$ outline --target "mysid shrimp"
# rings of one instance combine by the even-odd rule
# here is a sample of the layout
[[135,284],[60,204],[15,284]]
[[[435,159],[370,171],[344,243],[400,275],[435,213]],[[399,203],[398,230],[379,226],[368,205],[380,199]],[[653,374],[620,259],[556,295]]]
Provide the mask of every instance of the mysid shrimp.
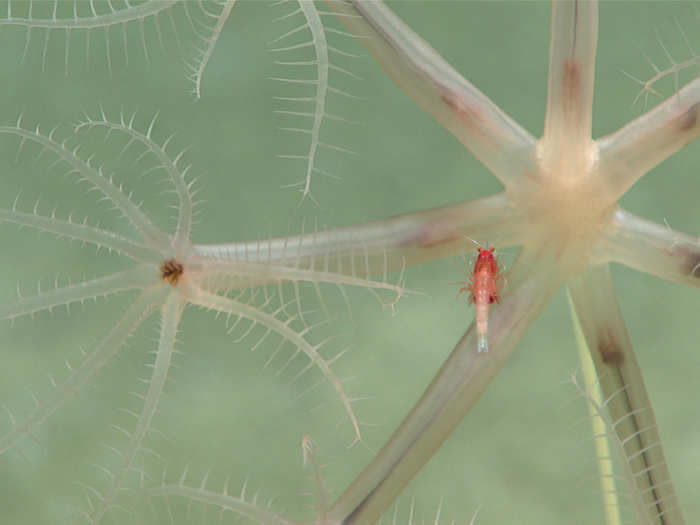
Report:
[[478,246],[478,252],[470,282],[458,282],[465,285],[458,291],[458,298],[464,291],[469,292],[469,302],[476,304],[477,346],[479,352],[488,352],[488,314],[490,305],[499,302],[499,284],[503,277],[499,268],[495,253],[495,247],[491,246],[487,249]]

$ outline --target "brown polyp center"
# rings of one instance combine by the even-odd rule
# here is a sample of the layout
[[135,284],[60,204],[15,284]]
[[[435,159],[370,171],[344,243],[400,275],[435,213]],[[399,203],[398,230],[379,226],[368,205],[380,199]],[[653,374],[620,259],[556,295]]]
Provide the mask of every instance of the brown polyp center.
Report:
[[162,262],[160,267],[161,277],[163,280],[168,282],[172,286],[176,286],[184,272],[183,264],[174,259],[170,259]]

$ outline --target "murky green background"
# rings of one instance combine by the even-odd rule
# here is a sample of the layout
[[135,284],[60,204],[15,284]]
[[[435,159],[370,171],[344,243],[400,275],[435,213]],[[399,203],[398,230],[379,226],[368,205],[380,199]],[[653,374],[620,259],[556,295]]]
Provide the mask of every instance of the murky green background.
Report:
[[[59,127],[56,137],[65,138],[84,112],[97,117],[101,107],[112,120],[137,111],[136,126],[143,130],[153,113],[160,112],[154,135],[161,140],[176,132],[176,147],[190,146],[186,158],[197,181],[200,218],[193,235],[194,242],[217,242],[266,238],[311,227],[347,225],[499,192],[499,183],[451,136],[424,114],[393,84],[355,42],[336,40],[336,47],[365,56],[341,62],[364,80],[333,77],[334,84],[360,99],[330,98],[330,111],[360,124],[326,126],[324,141],[353,150],[355,155],[324,150],[318,166],[344,179],[316,178],[312,187],[320,208],[282,187],[303,178],[302,164],[275,155],[304,153],[308,139],[275,129],[306,122],[276,116],[273,96],[291,96],[296,87],[269,80],[286,74],[266,45],[302,20],[272,21],[294,8],[243,0],[235,6],[204,75],[201,100],[193,99],[184,62],[193,60],[195,42],[180,5],[173,10],[174,32],[167,15],[160,16],[161,45],[152,18],[143,23],[148,59],[144,57],[138,22],[127,27],[127,53],[118,26],[109,32],[111,75],[106,64],[104,31],[72,33],[66,74],[64,31],[51,32],[44,55],[44,31],[33,31],[23,59],[26,31],[0,25],[0,121],[13,124],[21,112],[26,126]],[[357,376],[346,385],[351,395],[371,397],[355,405],[362,421],[367,445],[346,449],[353,435],[334,394],[325,384],[302,396],[321,379],[315,372],[292,384],[302,360],[277,376],[284,359],[264,368],[275,344],[250,352],[251,342],[233,343],[223,320],[191,307],[185,313],[176,362],[154,426],[163,433],[147,441],[167,462],[167,480],[177,479],[189,463],[188,484],[197,485],[209,469],[208,488],[221,491],[227,475],[234,494],[247,478],[249,494],[260,488],[260,500],[294,520],[312,517],[311,483],[302,469],[300,440],[307,433],[317,442],[331,496],[338,496],[403,418],[470,322],[473,312],[455,298],[455,282],[463,279],[464,260],[458,258],[409,269],[407,287],[424,293],[403,298],[394,316],[366,292],[351,290],[352,322],[336,289],[326,289],[326,299],[337,317],[329,332],[346,334],[340,344],[352,348],[335,369],[342,376]],[[597,476],[584,405],[566,379],[578,365],[565,294],[561,290],[527,334],[508,364],[466,419],[398,501],[399,522],[406,520],[413,500],[416,520],[431,522],[442,500],[442,520],[466,523],[479,508],[478,524],[603,523]],[[0,463],[0,522],[7,525],[76,523],[79,509],[87,509],[80,484],[102,489],[106,479],[91,463],[114,468],[119,460],[101,444],[123,446],[123,437],[110,424],[132,429],[134,421],[118,409],[139,410],[138,399],[128,393],[141,391],[157,336],[158,323],[154,319],[142,325],[120,356],[21,447],[24,456],[11,452]],[[697,291],[616,266],[613,271],[621,305],[644,372],[687,523],[700,521],[697,479],[700,466],[699,299]],[[475,85],[535,135],[542,130],[549,34],[548,3],[394,2],[396,11]],[[677,16],[691,43],[700,49],[700,22],[690,4],[606,2],[601,5],[594,124],[595,136],[611,132],[643,111],[632,103],[639,87],[621,71],[646,80],[653,73],[644,53],[661,67],[668,65],[654,28],[677,61],[690,54],[673,19]],[[126,294],[57,311],[0,325],[0,400],[19,418],[31,407],[31,391],[44,400],[49,394],[47,374],[65,378],[64,359],[78,363],[80,348],[90,351],[116,321],[132,296]],[[30,211],[39,197],[39,212],[81,217],[127,235],[130,228],[72,176],[48,167],[53,159],[27,144],[16,161],[19,141],[3,134],[0,138],[0,205],[9,208],[20,190],[19,208]],[[0,228],[0,303],[14,301],[17,282],[26,296],[40,284],[102,275],[129,266],[125,259],[4,223]],[[624,197],[623,204],[631,211],[690,233],[700,233],[700,147],[695,143],[651,172]],[[129,153],[117,158],[123,143],[92,134],[71,143],[83,145],[84,157],[94,151],[157,223],[172,230],[172,195],[162,195],[163,186],[134,169]],[[218,522],[218,511],[171,500],[176,524]],[[162,463],[148,458],[149,484],[159,484]],[[161,500],[154,500],[156,515],[135,522],[167,523]],[[116,510],[107,523],[131,523],[134,517]],[[673,92],[672,79],[660,88],[666,96]],[[126,492],[124,504],[142,508]],[[35,2],[35,17],[47,5]],[[294,78],[311,78],[298,69]]]

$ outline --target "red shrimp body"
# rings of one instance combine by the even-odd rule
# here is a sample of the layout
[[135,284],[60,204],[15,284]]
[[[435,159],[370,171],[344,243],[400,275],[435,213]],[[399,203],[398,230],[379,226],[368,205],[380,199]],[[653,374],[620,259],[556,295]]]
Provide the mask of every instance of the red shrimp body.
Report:
[[491,246],[488,250],[479,247],[477,258],[475,262],[470,286],[462,288],[459,293],[470,291],[470,302],[474,303],[476,307],[477,346],[479,352],[488,352],[488,313],[490,304],[499,301],[497,282],[500,278],[498,264],[494,254],[495,248]]

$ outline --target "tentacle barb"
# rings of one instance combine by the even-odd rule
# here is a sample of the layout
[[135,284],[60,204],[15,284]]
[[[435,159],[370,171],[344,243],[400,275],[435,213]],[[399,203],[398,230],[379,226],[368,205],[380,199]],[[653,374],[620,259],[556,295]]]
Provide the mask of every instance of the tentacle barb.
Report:
[[155,361],[152,366],[152,373],[148,381],[148,390],[144,398],[144,406],[138,417],[136,427],[129,437],[129,441],[121,456],[121,464],[112,472],[110,487],[102,496],[92,513],[91,520],[94,525],[99,525],[108,511],[114,507],[129,473],[134,467],[134,462],[138,453],[142,448],[147,434],[151,429],[152,420],[158,409],[160,399],[165,385],[175,348],[176,336],[182,312],[184,308],[184,300],[178,294],[170,292],[161,309],[161,327]]
[[78,148],[69,149],[65,141],[59,142],[53,139],[53,132],[43,136],[38,129],[34,131],[22,128],[19,123],[15,126],[0,126],[0,134],[8,134],[16,136],[25,141],[29,140],[52,152],[63,162],[69,166],[71,172],[77,173],[103,194],[105,198],[109,199],[140,234],[144,241],[159,249],[166,248],[169,244],[168,236],[160,231],[132,200],[108,177],[98,168],[93,167],[89,162],[81,159],[76,153]]
[[112,359],[123,346],[128,338],[136,329],[161,303],[167,291],[164,286],[157,286],[142,292],[108,334],[91,354],[83,361],[79,367],[75,368],[64,382],[58,385],[52,395],[42,402],[38,403],[34,410],[21,420],[16,422],[8,433],[0,438],[0,454],[17,445],[19,440],[30,434],[44,422],[87,383],[89,379]]
[[228,315],[243,317],[266,328],[266,335],[273,331],[281,337],[280,346],[287,342],[294,346],[295,350],[288,362],[301,352],[305,354],[312,364],[320,370],[336,391],[351,422],[355,435],[353,443],[361,441],[360,423],[352,407],[352,399],[345,391],[342,379],[337,376],[330,367],[334,359],[325,359],[319,351],[326,341],[315,344],[310,343],[307,338],[307,334],[313,327],[307,327],[299,331],[293,329],[290,325],[293,317],[283,321],[276,316],[284,310],[281,308],[271,314],[243,302],[214,294],[193,286],[185,286],[182,291],[187,300],[193,304]]
[[90,280],[83,281],[72,285],[58,287],[53,290],[41,292],[31,296],[21,297],[15,302],[0,305],[0,319],[11,319],[25,315],[30,315],[40,311],[46,310],[50,311],[59,306],[64,306],[68,308],[71,304],[114,294],[123,291],[134,289],[143,289],[158,282],[157,273],[150,265],[142,265],[133,269]]
[[646,518],[651,523],[662,525],[672,525],[684,523],[666,462],[652,407],[635,353],[614,293],[608,264],[589,269],[580,276],[569,278],[568,283],[577,316],[580,322],[586,342],[591,352],[603,395],[618,438],[624,445],[625,460],[633,473],[635,486],[629,488],[639,494],[645,505]]
[[130,138],[124,152],[132,143],[136,142],[142,145],[145,150],[141,153],[140,159],[149,154],[156,159],[157,165],[150,171],[163,170],[174,187],[179,202],[177,226],[172,241],[175,251],[175,256],[181,257],[188,251],[193,218],[193,202],[191,188],[185,177],[189,167],[181,168],[179,166],[184,150],[171,159],[166,151],[173,135],[159,143],[151,136],[157,119],[157,115],[152,118],[145,133],[138,132],[133,125],[135,114],[127,122],[122,113],[119,123],[112,122],[103,117],[94,119],[88,117],[85,121],[75,127],[76,134],[84,129],[103,128],[109,133],[115,131],[123,133]]

